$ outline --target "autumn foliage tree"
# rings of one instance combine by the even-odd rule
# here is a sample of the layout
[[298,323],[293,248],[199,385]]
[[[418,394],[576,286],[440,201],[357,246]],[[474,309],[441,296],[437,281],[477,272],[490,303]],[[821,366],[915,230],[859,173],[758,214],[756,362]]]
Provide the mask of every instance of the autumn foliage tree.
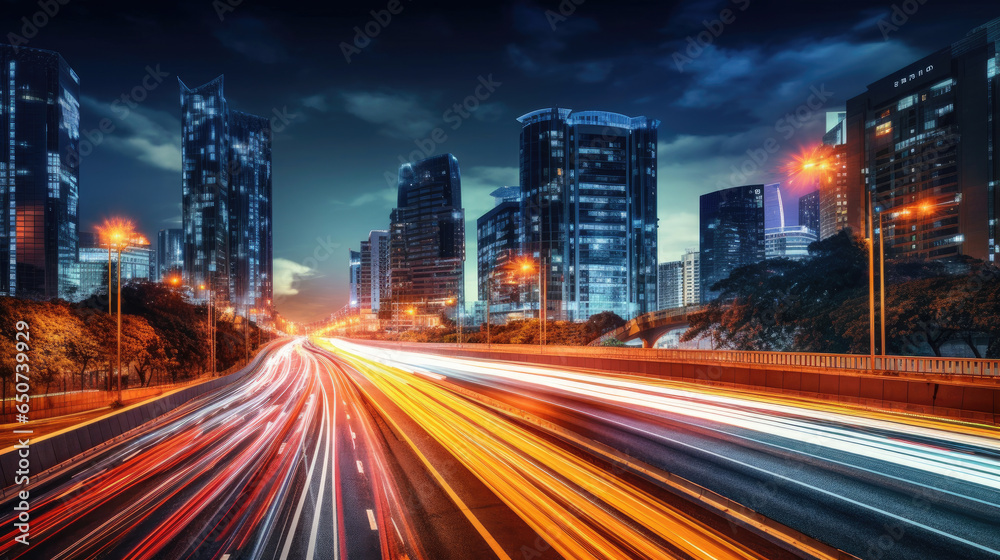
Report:
[[[686,341],[701,337],[708,338],[716,348],[835,353],[869,353],[870,339],[867,248],[864,240],[843,232],[810,245],[810,258],[804,261],[772,260],[739,268],[712,288],[721,295],[692,317],[690,327],[681,338]],[[943,355],[948,346],[964,345],[973,356],[984,357],[979,346],[986,345],[986,357],[1000,357],[1000,273],[994,265],[966,259],[946,262],[886,262],[886,350],[896,355]]]

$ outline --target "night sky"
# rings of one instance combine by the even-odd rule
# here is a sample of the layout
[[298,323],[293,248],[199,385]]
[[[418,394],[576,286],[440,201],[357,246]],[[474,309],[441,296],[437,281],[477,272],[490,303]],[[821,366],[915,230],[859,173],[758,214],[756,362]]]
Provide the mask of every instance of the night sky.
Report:
[[[995,2],[934,0],[895,2],[899,11],[893,24],[893,2],[767,2],[760,0],[631,3],[587,0],[531,3],[442,3],[376,0],[322,8],[299,2],[229,1],[123,3],[70,0],[38,30],[23,25],[41,10],[38,2],[3,0],[0,30],[26,37],[28,46],[59,51],[81,77],[83,138],[106,116],[116,125],[81,163],[81,229],[86,231],[110,215],[132,216],[151,239],[160,228],[180,227],[180,119],[178,77],[193,88],[223,73],[229,108],[274,117],[273,161],[275,293],[278,310],[292,320],[311,321],[347,304],[347,255],[371,229],[386,229],[396,190],[385,177],[395,177],[401,158],[451,152],[459,159],[467,224],[467,291],[470,302],[475,294],[475,219],[492,206],[491,189],[518,183],[518,115],[554,105],[579,110],[605,110],[659,119],[659,260],[677,260],[685,248],[698,246],[698,196],[721,187],[783,180],[778,167],[785,158],[822,136],[826,110],[838,110],[869,83],[959,39],[970,29],[1000,15]],[[781,150],[745,177],[732,175],[769,137],[777,140]],[[822,108],[790,126],[787,116],[809,100],[813,88],[829,96]],[[475,92],[482,80],[494,83],[473,112],[452,110]],[[344,48],[366,24],[377,36],[345,60]],[[372,13],[391,6],[398,12],[385,27],[373,22]],[[688,43],[699,35],[712,41],[699,52]],[[431,140],[431,131],[440,126],[447,137],[441,144]],[[732,22],[713,25],[717,38],[702,22],[723,19]]]

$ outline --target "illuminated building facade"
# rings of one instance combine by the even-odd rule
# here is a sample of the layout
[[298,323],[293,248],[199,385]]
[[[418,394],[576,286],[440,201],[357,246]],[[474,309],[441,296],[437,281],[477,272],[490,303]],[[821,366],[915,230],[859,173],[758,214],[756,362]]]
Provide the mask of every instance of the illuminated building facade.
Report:
[[798,203],[798,221],[799,225],[804,226],[817,235],[819,235],[821,218],[820,213],[820,191],[816,190],[805,194],[800,197]]
[[159,230],[157,237],[157,244],[155,254],[156,260],[154,278],[160,281],[170,272],[181,272],[183,265],[183,230],[178,228]]
[[239,309],[256,309],[260,313],[268,313],[273,295],[272,189],[271,158],[271,127],[268,119],[237,111],[231,111],[229,127],[229,233],[230,287],[231,301]]
[[224,93],[224,77],[220,76],[201,86],[190,88],[179,80],[182,119],[182,188],[183,272],[185,283],[195,288],[196,298],[207,299],[209,290],[213,292],[216,303],[229,303],[241,315],[254,308],[257,314],[271,314],[273,291],[273,253],[271,215],[272,180],[271,171],[271,128],[267,119],[229,109]]
[[360,251],[349,250],[349,297],[348,308],[354,311],[360,310],[361,291],[360,271],[361,269],[361,255]]
[[847,102],[847,156],[850,189],[866,194],[877,224],[880,212],[884,231],[876,231],[876,244],[883,233],[887,258],[923,260],[952,258],[962,255],[993,262],[1000,249],[996,237],[1000,195],[997,191],[1000,161],[994,152],[1000,141],[996,113],[1000,103],[1000,56],[997,46],[1000,39],[1000,17],[969,32],[963,39],[869,85],[866,92]]
[[741,266],[755,264],[765,259],[765,232],[764,185],[758,184],[723,189],[700,196],[700,250],[701,280],[701,301],[707,304],[719,295],[710,289],[712,285],[728,277],[732,271]]
[[494,207],[477,219],[477,276],[478,299],[486,302],[489,283],[492,282],[491,305],[491,317],[495,320],[504,321],[515,316],[522,317],[528,312],[526,308],[529,290],[521,289],[525,279],[515,282],[501,273],[508,264],[520,255],[523,238],[523,222],[521,212],[521,189],[517,186],[506,186],[494,190],[491,194],[495,201]]
[[834,235],[843,229],[852,228],[859,234],[863,233],[864,213],[864,190],[856,188],[852,189],[848,171],[846,135],[846,112],[828,112],[827,117],[828,130],[823,137],[823,143],[830,170],[820,178],[820,216],[819,239],[825,239]]
[[419,325],[436,325],[442,312],[452,314],[464,299],[465,221],[461,198],[461,178],[457,159],[451,153],[401,165],[398,175],[397,207],[391,212],[389,236],[390,284],[392,315],[396,324]]
[[80,79],[59,53],[0,44],[0,70],[4,77],[0,93],[0,203],[3,209],[3,218],[0,222],[0,295],[42,299],[57,298],[78,299],[79,281],[77,262],[79,245],[78,218],[80,146]]
[[657,305],[657,190],[656,167],[657,120],[598,111],[574,111],[562,108],[541,109],[521,116],[520,155],[521,204],[524,221],[524,252],[543,265],[546,278],[546,318],[582,321],[602,311],[612,311],[627,319],[654,310]]

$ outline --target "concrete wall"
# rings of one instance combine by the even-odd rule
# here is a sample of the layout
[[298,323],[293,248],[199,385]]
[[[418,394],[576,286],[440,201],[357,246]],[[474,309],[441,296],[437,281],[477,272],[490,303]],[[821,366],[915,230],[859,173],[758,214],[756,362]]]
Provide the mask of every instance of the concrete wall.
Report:
[[[450,355],[506,360],[643,375],[711,385],[755,390],[855,404],[862,406],[957,418],[995,424],[1000,420],[1000,384],[994,379],[963,379],[957,376],[938,376],[906,377],[870,374],[857,371],[714,362],[687,363],[679,361],[655,359],[594,358],[585,356],[559,356],[557,348],[547,349],[545,354],[463,349],[448,350]],[[390,343],[407,350],[433,352],[440,349],[423,348],[417,343],[404,344]]]

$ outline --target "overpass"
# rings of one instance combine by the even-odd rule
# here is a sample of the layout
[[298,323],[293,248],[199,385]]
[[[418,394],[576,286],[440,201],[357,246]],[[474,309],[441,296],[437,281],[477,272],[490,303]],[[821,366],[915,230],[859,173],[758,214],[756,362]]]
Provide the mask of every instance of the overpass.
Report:
[[637,338],[642,339],[642,348],[652,348],[656,341],[665,334],[675,329],[688,327],[688,315],[703,310],[699,305],[659,310],[638,316],[629,321],[625,325],[607,333],[591,342],[590,346],[600,346],[610,339],[616,339],[624,343]]

